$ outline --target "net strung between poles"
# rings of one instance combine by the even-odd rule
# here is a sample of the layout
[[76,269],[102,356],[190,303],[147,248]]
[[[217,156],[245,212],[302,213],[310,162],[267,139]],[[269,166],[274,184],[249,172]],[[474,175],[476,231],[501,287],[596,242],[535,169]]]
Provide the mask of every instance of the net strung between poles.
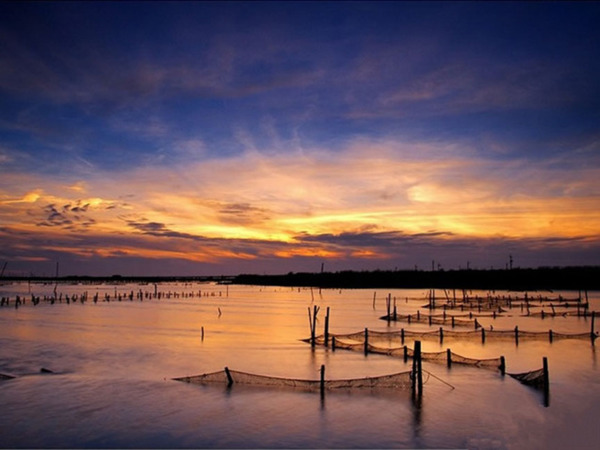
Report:
[[[451,351],[442,351],[440,352],[421,352],[421,359],[440,364],[452,364],[456,363],[494,370],[502,370],[502,357],[483,359],[470,358],[455,353]],[[399,347],[388,347],[376,346],[369,343],[367,346],[367,352],[402,358],[414,358],[414,350],[405,346]],[[362,342],[341,339],[335,336],[335,348],[363,352],[365,351],[364,339]],[[317,339],[318,345],[324,345],[324,339]],[[369,340],[371,335],[369,330]],[[309,342],[308,339],[303,341]]]
[[193,376],[174,378],[174,380],[195,384],[222,384],[227,385],[236,384],[274,387],[295,388],[308,391],[318,391],[323,388],[328,390],[374,389],[411,389],[412,383],[412,373],[409,371],[379,376],[351,379],[326,380],[322,381],[267,376],[227,369],[225,370]]

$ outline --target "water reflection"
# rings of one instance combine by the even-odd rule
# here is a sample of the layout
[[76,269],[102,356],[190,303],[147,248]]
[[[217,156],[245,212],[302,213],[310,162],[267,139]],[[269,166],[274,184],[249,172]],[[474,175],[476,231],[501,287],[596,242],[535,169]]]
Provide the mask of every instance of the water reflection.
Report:
[[[423,360],[423,368],[435,376],[424,382],[423,395],[414,397],[409,393],[311,393],[221,387],[201,387],[169,382],[171,378],[215,371],[227,366],[238,370],[290,378],[318,380],[320,367],[325,364],[327,379],[359,378],[410,370],[412,362],[399,357],[312,346],[299,340],[310,336],[307,308],[321,307],[315,326],[319,335],[325,330],[325,311],[331,309],[330,331],[333,335],[361,331],[437,330],[440,326],[394,323],[379,319],[386,311],[384,299],[390,293],[401,314],[416,313],[428,299],[426,290],[377,291],[374,309],[374,290],[321,290],[239,286],[165,284],[154,286],[124,285],[59,285],[63,295],[98,295],[99,301],[40,303],[33,307],[28,296],[24,305],[0,309],[0,372],[18,377],[0,382],[0,419],[4,425],[0,439],[6,447],[383,447],[465,447],[472,443],[489,442],[511,448],[557,447],[565,433],[575,442],[600,443],[591,426],[587,432],[577,421],[600,414],[600,386],[595,345],[589,340],[567,339],[520,339],[517,347],[514,338],[459,339],[449,336],[421,340],[424,352],[451,352],[477,359],[505,357],[509,373],[527,372],[539,368],[543,356],[548,357],[553,406],[543,409],[543,394],[495,371]],[[577,333],[590,332],[590,317],[524,317],[515,309],[500,316],[479,319],[486,330],[514,330]],[[52,295],[54,285],[4,285],[2,295]],[[140,290],[172,295],[129,300],[129,294]],[[600,308],[598,293],[590,293],[591,310]],[[29,418],[41,411],[46,412],[33,423]],[[52,370],[55,374],[39,374],[42,367]],[[588,436],[571,436],[571,429]],[[528,436],[541,436],[533,443]],[[101,301],[108,293],[112,301]],[[412,348],[414,339],[404,341]]]

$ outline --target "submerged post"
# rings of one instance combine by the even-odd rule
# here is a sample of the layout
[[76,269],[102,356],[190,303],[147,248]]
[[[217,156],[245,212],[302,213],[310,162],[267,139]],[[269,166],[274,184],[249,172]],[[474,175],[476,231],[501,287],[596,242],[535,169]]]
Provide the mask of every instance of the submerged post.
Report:
[[501,373],[502,376],[504,376],[506,372],[506,365],[505,358],[504,356],[500,356],[500,364],[499,369]]
[[368,353],[368,344],[369,346],[368,339],[368,328],[365,328],[364,335],[364,351],[365,357]]
[[590,335],[592,339],[595,337],[595,311],[592,311],[591,316],[591,328]]
[[518,345],[519,339],[519,335],[518,326],[515,326],[515,344]]
[[404,362],[405,364],[408,360],[408,348],[405,344],[403,348],[404,349],[404,353],[403,354],[404,358]]
[[444,335],[443,331],[443,327],[440,327],[439,330],[440,340],[440,344],[444,343],[443,342]]
[[451,354],[451,350],[449,347],[447,350],[447,367],[450,368],[451,368],[452,362]]
[[481,334],[482,344],[485,343],[485,337],[486,339],[485,332],[485,328],[482,327],[481,330]]

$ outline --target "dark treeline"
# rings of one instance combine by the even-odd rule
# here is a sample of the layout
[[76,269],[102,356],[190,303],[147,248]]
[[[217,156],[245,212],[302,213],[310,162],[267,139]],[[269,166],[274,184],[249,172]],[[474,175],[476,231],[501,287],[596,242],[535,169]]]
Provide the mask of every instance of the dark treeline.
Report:
[[22,276],[3,276],[2,281],[35,282],[43,282],[52,283],[56,282],[63,283],[80,283],[84,284],[105,283],[137,283],[141,284],[150,283],[183,282],[183,283],[202,282],[228,282],[234,277],[230,276],[128,276],[115,275],[107,277],[97,276],[72,276],[54,277]]
[[259,275],[243,274],[234,278],[233,283],[237,284],[335,288],[439,288],[499,290],[551,290],[555,289],[574,290],[600,290],[600,267],[592,267],[549,267],[526,269],[494,270],[402,271],[350,271],[315,273],[290,273],[283,275]]

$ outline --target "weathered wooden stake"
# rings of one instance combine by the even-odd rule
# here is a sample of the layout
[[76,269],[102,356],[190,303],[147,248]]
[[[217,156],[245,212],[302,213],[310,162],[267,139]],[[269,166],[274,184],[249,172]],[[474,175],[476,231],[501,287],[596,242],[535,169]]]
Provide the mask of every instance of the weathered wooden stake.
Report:
[[518,345],[519,339],[519,335],[518,326],[515,326],[515,341],[516,345]]
[[403,348],[404,350],[404,355],[403,353],[404,359],[405,364],[408,360],[408,348],[405,344]]
[[391,318],[391,293],[389,293],[386,299],[386,305],[388,321],[389,322]]
[[328,347],[329,341],[329,321],[330,307],[327,307],[325,321],[324,330],[324,334],[325,346]]
[[440,344],[444,343],[443,342],[444,336],[443,332],[443,328],[441,327],[439,328],[440,340]]
[[543,367],[544,399],[544,404],[546,407],[549,406],[549,377],[548,364],[547,357],[543,357]]
[[204,327],[202,325],[201,330],[201,339],[203,342],[205,333],[204,331]]
[[320,374],[320,390],[321,398],[323,398],[325,394],[325,365],[321,365]]
[[501,373],[502,376],[504,376],[506,372],[506,363],[505,358],[504,356],[500,356],[500,364],[499,369]]
[[[591,316],[591,330],[590,335],[592,339],[595,337],[595,311],[592,311]],[[587,296],[587,292],[586,290],[586,294]]]
[[421,349],[421,341],[415,341],[415,355],[414,357],[417,362],[417,379],[418,395],[420,396],[422,395],[423,387],[422,366]]
[[231,387],[233,385],[234,381],[232,377],[228,368],[229,367],[225,367],[224,369],[227,377],[228,383],[227,387]]
[[365,328],[364,335],[364,351],[365,357],[368,353],[368,344],[369,346],[368,339],[368,328]]
[[482,343],[485,343],[485,328],[482,327],[481,329],[481,333]]
[[451,350],[449,347],[447,350],[447,367],[450,368],[451,368],[452,362],[451,354]]
[[553,341],[553,332],[551,328],[549,331],[549,342],[552,343]]
[[401,343],[404,344],[405,339],[405,335],[404,328],[401,328]]

